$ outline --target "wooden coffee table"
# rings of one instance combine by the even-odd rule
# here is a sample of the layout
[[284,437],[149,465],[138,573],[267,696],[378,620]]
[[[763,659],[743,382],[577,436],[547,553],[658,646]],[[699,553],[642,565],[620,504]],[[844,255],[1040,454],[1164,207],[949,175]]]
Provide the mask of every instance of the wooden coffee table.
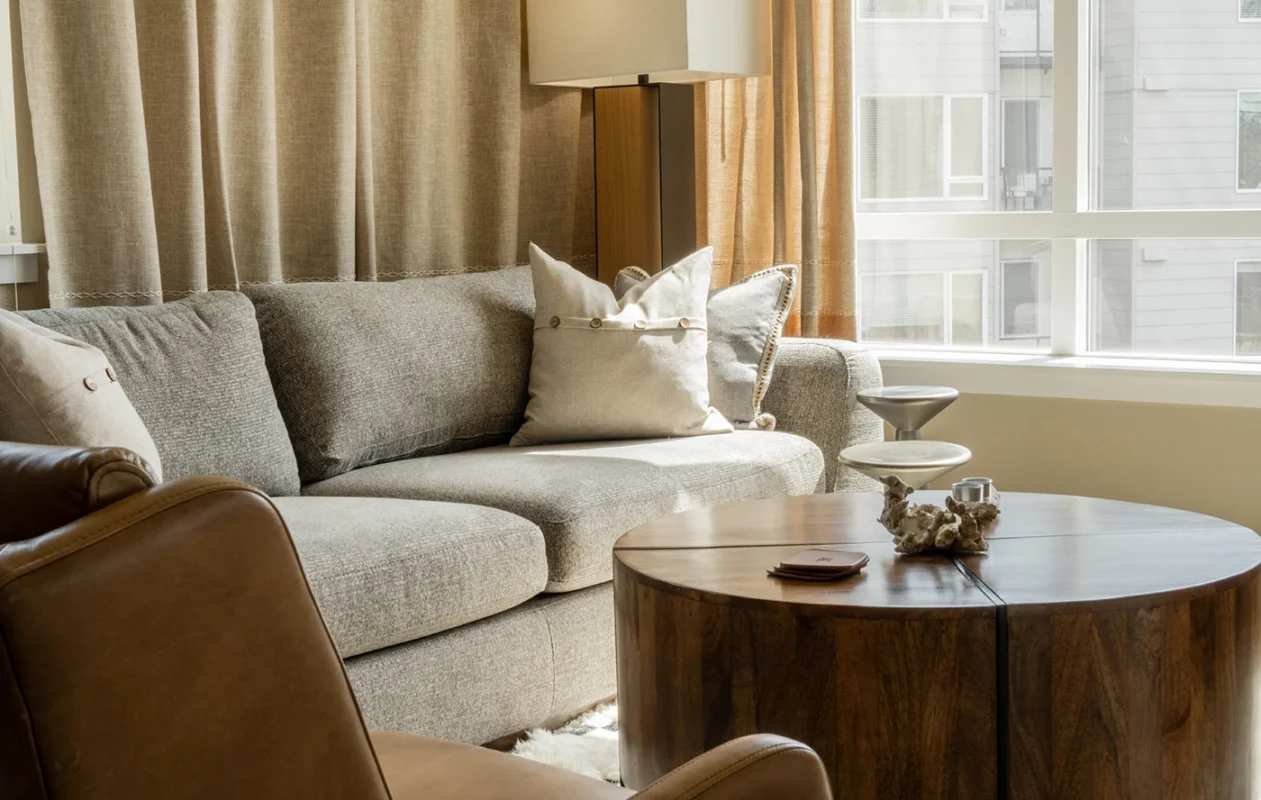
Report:
[[[1077,497],[1006,493],[988,555],[895,555],[889,536],[876,521],[882,498],[873,492],[766,500],[678,514],[637,528],[619,539],[614,556],[622,771],[627,787],[639,788],[711,747],[749,732],[775,732],[807,742],[824,758],[837,798],[989,799],[1218,798],[1253,800],[1259,795],[1255,697],[1259,689],[1261,536],[1216,518],[1166,508]],[[835,584],[797,584],[766,576],[766,569],[807,545],[866,551],[871,561],[861,576]],[[938,500],[942,492],[921,492],[915,499]]]

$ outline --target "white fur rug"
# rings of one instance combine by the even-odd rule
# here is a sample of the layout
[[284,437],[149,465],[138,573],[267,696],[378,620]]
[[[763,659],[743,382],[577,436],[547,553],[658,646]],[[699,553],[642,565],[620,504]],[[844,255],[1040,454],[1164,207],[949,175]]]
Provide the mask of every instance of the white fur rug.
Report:
[[530,730],[524,739],[516,744],[511,752],[516,755],[613,783],[620,783],[618,740],[618,708],[616,704],[609,704],[592,710],[569,722],[554,732],[541,729]]

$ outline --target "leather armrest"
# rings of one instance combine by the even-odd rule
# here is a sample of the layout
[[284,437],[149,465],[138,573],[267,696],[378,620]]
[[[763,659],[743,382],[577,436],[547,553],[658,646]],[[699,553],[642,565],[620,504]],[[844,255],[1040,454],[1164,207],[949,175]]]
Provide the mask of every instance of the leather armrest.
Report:
[[118,448],[81,448],[0,442],[0,544],[34,538],[78,519],[128,496],[154,486],[154,480],[142,458],[129,450]]
[[814,751],[799,742],[775,735],[758,734],[740,738],[724,744],[679,767],[634,796],[638,800],[828,800],[832,797],[825,769]]

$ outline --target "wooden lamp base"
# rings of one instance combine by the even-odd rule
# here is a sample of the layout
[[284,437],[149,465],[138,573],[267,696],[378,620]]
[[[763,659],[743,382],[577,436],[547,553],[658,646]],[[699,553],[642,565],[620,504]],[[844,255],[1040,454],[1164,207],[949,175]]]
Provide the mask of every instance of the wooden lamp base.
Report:
[[688,84],[643,84],[639,85],[597,88],[594,93],[598,278],[611,286],[618,272],[628,266],[637,266],[652,274],[697,250],[693,87]]

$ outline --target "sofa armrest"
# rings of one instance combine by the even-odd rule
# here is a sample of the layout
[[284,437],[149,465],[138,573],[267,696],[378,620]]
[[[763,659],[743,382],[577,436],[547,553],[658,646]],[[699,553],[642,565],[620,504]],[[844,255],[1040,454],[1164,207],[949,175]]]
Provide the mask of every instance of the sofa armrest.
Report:
[[776,430],[797,434],[813,441],[824,452],[826,471],[825,491],[865,491],[879,488],[876,482],[840,465],[839,452],[850,445],[883,439],[883,424],[876,415],[856,401],[857,391],[882,386],[880,365],[874,354],[860,345],[844,340],[785,338],[780,341],[769,386],[761,409],[777,418]]
[[756,734],[735,739],[709,751],[667,774],[634,796],[634,800],[829,800],[831,793],[825,769],[813,750],[793,740],[771,734]]

